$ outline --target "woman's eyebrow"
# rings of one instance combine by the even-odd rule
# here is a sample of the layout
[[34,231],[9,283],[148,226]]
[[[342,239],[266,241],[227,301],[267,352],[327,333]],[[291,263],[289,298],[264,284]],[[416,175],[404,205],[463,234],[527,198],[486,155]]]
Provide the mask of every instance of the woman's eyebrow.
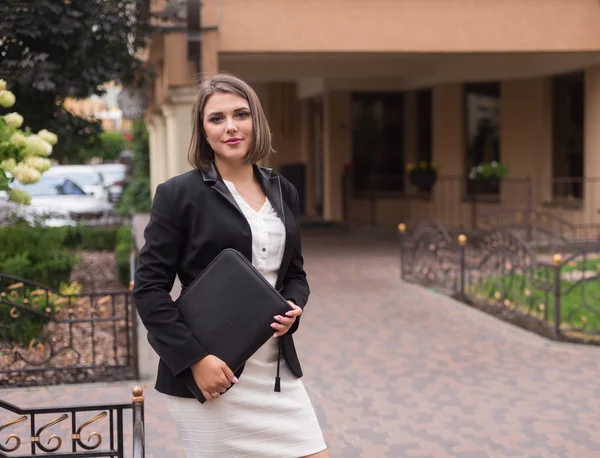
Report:
[[[235,113],[242,111],[249,111],[249,107],[247,107],[243,106],[234,110],[234,114]],[[220,112],[212,112],[208,114],[207,117],[217,115],[221,115],[224,113]]]

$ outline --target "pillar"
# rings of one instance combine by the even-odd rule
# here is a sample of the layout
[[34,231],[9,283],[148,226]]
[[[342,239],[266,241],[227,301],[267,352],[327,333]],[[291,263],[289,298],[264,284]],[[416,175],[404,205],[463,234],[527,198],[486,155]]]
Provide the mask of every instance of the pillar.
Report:
[[195,86],[188,86],[169,90],[168,99],[171,102],[162,107],[166,125],[166,157],[167,177],[171,177],[187,172],[191,167],[187,161],[187,154],[192,131],[192,106],[196,96],[197,91]]
[[[404,99],[404,138],[405,164],[415,164],[418,162],[417,147],[417,94],[415,91],[405,92]],[[408,170],[405,170],[404,180],[405,184],[404,191],[407,192],[408,190],[409,181]]]
[[597,128],[600,126],[600,66],[596,66],[585,71],[585,99],[584,103],[585,107],[584,122],[584,177],[586,181],[584,189],[584,223],[600,223],[600,129]]
[[348,92],[330,92],[324,96],[324,145],[323,184],[324,192],[323,215],[325,221],[341,222],[343,209],[342,176],[344,164],[351,164],[350,113],[351,109],[350,96]]
[[166,132],[165,117],[159,113],[153,115],[149,124],[148,128],[150,136],[150,171],[151,191],[153,197],[157,186],[168,178],[167,171],[167,159]]

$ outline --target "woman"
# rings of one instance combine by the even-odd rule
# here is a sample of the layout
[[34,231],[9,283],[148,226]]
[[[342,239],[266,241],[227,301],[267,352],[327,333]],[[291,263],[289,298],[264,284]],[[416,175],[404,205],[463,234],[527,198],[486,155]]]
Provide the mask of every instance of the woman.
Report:
[[[157,186],[150,221],[145,231],[145,245],[140,253],[133,292],[139,314],[149,333],[149,337],[160,358],[155,389],[164,394],[188,457],[329,457],[316,416],[300,378],[302,374],[292,335],[298,328],[300,316],[307,301],[309,289],[304,270],[298,219],[298,192],[288,181],[271,171],[255,164],[272,153],[270,130],[258,97],[246,83],[230,75],[219,74],[201,83],[193,111],[193,130],[187,159],[195,169]],[[284,316],[274,317],[272,338],[235,373],[221,360],[207,352],[181,320],[170,296],[174,279],[177,274],[184,288],[226,247],[240,251],[290,303],[291,311]],[[182,380],[187,377],[193,379],[207,401],[202,404],[195,399]]]

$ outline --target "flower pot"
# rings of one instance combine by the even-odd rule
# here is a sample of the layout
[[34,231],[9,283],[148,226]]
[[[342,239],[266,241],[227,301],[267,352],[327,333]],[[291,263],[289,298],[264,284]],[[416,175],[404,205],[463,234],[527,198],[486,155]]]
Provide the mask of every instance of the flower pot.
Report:
[[431,176],[417,175],[411,175],[409,178],[411,184],[421,191],[430,192],[432,189],[436,181],[436,177]]

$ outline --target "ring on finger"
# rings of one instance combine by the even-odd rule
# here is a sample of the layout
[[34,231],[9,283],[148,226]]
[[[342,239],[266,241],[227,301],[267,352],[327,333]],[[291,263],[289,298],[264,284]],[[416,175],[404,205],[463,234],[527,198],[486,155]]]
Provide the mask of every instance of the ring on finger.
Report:
[[214,398],[216,398],[221,394],[218,392],[214,392],[212,394],[211,392],[211,396]]

